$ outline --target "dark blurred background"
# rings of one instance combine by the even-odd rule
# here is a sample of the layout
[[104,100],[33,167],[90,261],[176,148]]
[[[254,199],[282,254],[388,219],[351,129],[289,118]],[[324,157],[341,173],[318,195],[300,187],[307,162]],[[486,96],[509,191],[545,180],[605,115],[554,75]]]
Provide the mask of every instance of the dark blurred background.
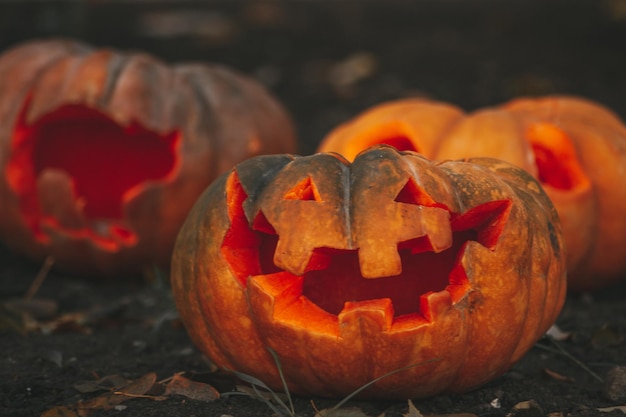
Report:
[[498,104],[516,96],[558,93],[582,95],[608,105],[624,119],[626,115],[626,0],[365,0],[131,1],[88,0],[61,2],[0,1],[0,51],[24,40],[47,37],[72,37],[98,46],[147,51],[169,62],[197,60],[223,63],[259,79],[284,103],[296,121],[301,141],[301,153],[312,153],[322,136],[337,124],[369,106],[385,100],[406,96],[424,96],[453,103],[469,110]]

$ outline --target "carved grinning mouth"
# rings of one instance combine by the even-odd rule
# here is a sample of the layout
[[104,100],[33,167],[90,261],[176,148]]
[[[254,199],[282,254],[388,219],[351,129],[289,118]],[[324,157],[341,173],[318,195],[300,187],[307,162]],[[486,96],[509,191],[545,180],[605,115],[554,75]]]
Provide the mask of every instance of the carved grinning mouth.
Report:
[[38,240],[43,241],[47,239],[42,226],[62,231],[68,235],[88,238],[104,249],[115,250],[122,245],[133,244],[136,240],[135,233],[122,223],[124,203],[137,194],[146,182],[163,181],[172,176],[179,164],[177,153],[181,136],[176,132],[159,134],[148,130],[135,122],[127,126],[120,126],[108,116],[94,109],[79,105],[66,105],[44,115],[31,124],[26,121],[29,105],[28,100],[18,118],[12,137],[12,153],[6,169],[6,175],[12,189],[19,197],[21,213]]
[[[430,322],[439,306],[433,304],[455,304],[469,292],[470,284],[461,261],[468,244],[477,243],[493,251],[506,222],[511,208],[511,200],[498,200],[479,205],[462,214],[449,213],[452,243],[445,248],[435,249],[427,236],[421,236],[398,243],[397,249],[402,263],[402,273],[391,276],[364,277],[361,271],[357,249],[314,248],[302,275],[276,267],[274,262],[279,236],[261,211],[250,225],[244,213],[243,204],[247,197],[235,171],[227,180],[227,205],[231,225],[224,238],[221,251],[231,270],[242,286],[257,294],[262,293],[271,299],[274,319],[286,323],[299,324],[305,327],[317,326],[319,331],[335,332],[341,317],[356,311],[380,310],[387,319],[397,324]],[[284,199],[316,200],[320,197],[310,179],[296,186]],[[395,199],[396,203],[415,204],[413,183],[409,181]],[[442,206],[431,201],[432,205]]]

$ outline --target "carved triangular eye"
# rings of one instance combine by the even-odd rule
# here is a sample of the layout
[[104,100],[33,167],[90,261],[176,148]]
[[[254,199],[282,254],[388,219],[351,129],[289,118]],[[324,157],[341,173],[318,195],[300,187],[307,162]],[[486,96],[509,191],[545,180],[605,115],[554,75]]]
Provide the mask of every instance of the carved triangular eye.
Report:
[[445,208],[445,205],[441,203],[437,203],[430,195],[417,184],[414,178],[409,178],[403,187],[399,192],[393,201],[409,204],[430,207],[438,207]]
[[289,200],[293,200],[316,201],[321,202],[322,200],[316,187],[310,176],[308,176],[294,187],[290,191],[285,194],[284,199]]
[[477,241],[484,246],[492,250],[494,249],[505,226],[512,208],[512,202],[507,199],[503,200],[497,200],[484,203],[472,208],[466,212],[452,220],[452,229],[455,231],[473,230],[477,235],[472,239]]

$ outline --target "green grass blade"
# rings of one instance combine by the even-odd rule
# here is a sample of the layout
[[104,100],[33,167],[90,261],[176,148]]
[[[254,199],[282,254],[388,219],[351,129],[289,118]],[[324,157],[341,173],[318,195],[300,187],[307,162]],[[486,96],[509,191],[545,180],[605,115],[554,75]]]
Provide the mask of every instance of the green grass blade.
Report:
[[287,397],[292,416],[295,416],[295,410],[291,395],[283,373],[279,358],[274,350],[268,347],[267,348],[272,356],[276,364],[283,387],[285,393]]
[[334,411],[338,409],[355,396],[372,385],[383,379],[403,371],[419,366],[438,361],[441,359],[433,359],[406,366],[389,372],[381,376],[376,378],[360,387],[345,397],[337,404],[330,410]]

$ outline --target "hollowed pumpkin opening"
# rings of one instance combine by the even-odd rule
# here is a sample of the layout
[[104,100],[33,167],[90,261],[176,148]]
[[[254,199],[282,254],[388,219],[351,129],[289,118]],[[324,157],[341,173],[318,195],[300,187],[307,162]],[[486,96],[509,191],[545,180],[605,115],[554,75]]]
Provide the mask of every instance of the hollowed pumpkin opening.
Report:
[[470,285],[461,260],[469,241],[474,241],[494,251],[512,206],[510,200],[499,200],[483,204],[459,215],[453,214],[451,224],[453,235],[452,246],[438,253],[434,253],[427,237],[419,237],[397,244],[402,262],[402,271],[400,275],[370,279],[363,277],[359,269],[358,250],[347,250],[320,248],[314,249],[305,273],[300,276],[276,267],[272,261],[279,237],[261,212],[250,226],[242,206],[247,196],[234,172],[228,179],[227,188],[228,213],[231,223],[221,247],[222,254],[239,283],[245,288],[251,283],[272,299],[274,319],[308,327],[318,325],[321,331],[336,332],[339,318],[357,309],[373,309],[391,317],[394,324],[401,326],[427,323],[441,306],[432,303],[449,305],[458,301],[469,291]]
[[585,187],[589,185],[589,180],[582,168],[578,160],[574,146],[565,132],[553,125],[546,123],[536,123],[529,128],[527,132],[527,137],[532,147],[538,172],[539,180],[543,183],[557,189],[566,190],[571,190],[580,187]]
[[413,151],[418,152],[417,148],[411,141],[407,136],[399,135],[394,136],[381,137],[376,144],[384,144],[389,145],[393,147],[399,151]]
[[[121,223],[124,203],[141,191],[147,183],[167,181],[175,173],[179,163],[177,152],[180,142],[180,133],[157,134],[136,123],[123,127],[106,115],[94,109],[79,105],[66,105],[44,115],[30,125],[25,121],[28,105],[23,109],[14,129],[12,137],[12,153],[6,169],[8,181],[15,193],[19,196],[21,212],[27,223],[39,239],[45,239],[41,230],[42,223],[63,229],[69,234],[93,235],[94,240],[115,249],[120,241],[131,242],[136,239],[134,233]],[[47,213],[40,200],[42,176],[54,172],[62,181],[69,180],[74,202],[58,201],[59,205],[74,206],[81,214],[84,224],[70,226],[62,219],[63,215]]]
[[415,140],[411,140],[414,134],[410,128],[403,123],[395,121],[384,123],[377,123],[371,126],[367,126],[361,129],[347,144],[343,152],[345,157],[349,160],[353,161],[360,152],[372,146],[385,144],[393,147],[399,151],[408,151],[421,152]]

